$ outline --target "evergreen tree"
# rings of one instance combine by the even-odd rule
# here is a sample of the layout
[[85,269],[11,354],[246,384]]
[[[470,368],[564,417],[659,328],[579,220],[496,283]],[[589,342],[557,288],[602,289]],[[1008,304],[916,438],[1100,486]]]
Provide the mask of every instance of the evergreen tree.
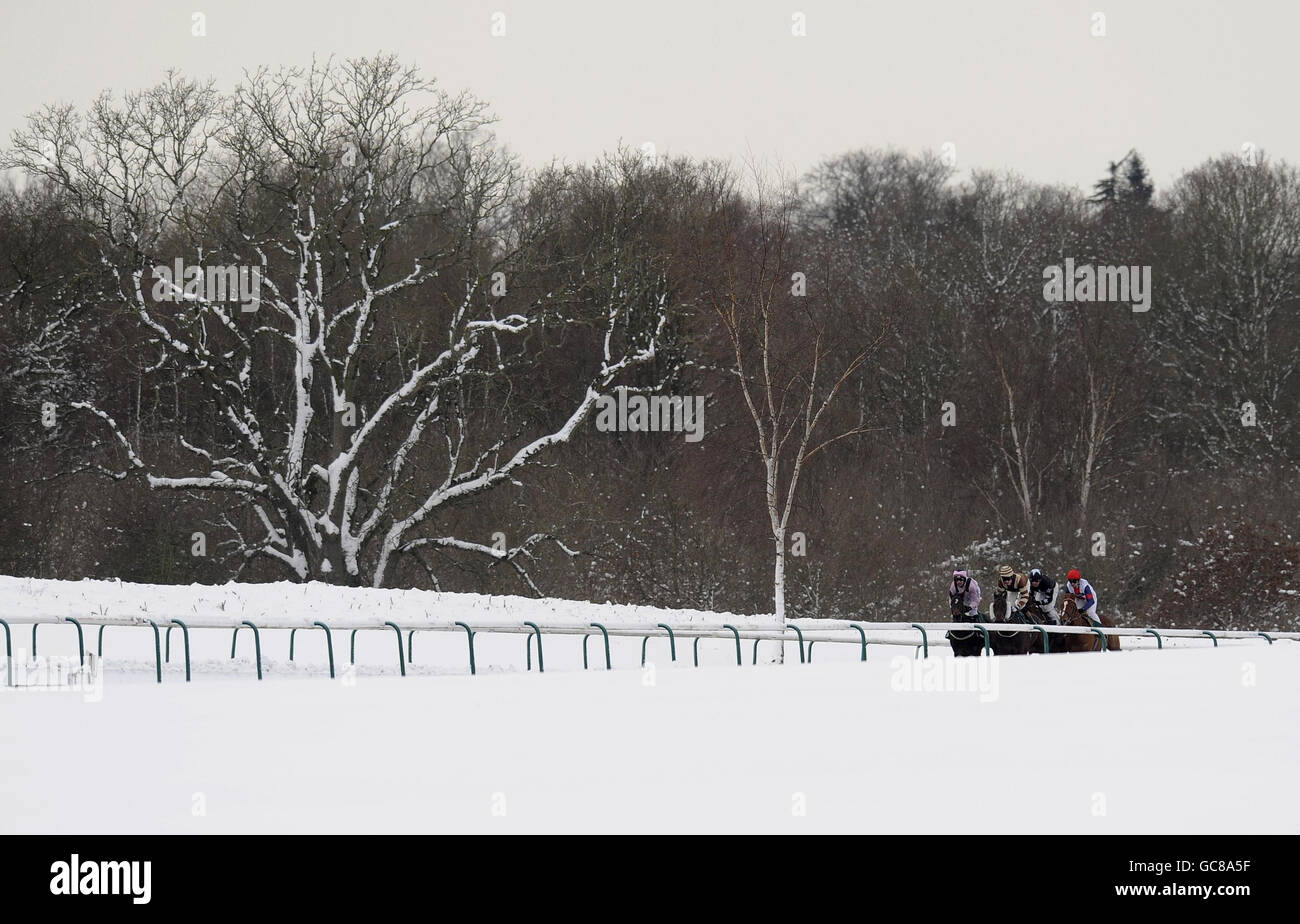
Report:
[[1130,152],[1126,159],[1127,165],[1124,188],[1119,194],[1119,200],[1126,205],[1145,207],[1149,206],[1154,192],[1154,187],[1150,180],[1149,173],[1140,154],[1135,150]]

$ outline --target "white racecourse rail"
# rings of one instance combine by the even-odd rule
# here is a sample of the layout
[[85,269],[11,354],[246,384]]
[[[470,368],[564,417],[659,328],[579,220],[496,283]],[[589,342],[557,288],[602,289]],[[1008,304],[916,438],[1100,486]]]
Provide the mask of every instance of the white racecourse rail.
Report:
[[[317,582],[207,585],[155,585],[96,580],[68,581],[0,576],[0,619],[9,625],[77,622],[83,626],[157,626],[161,629],[182,623],[189,629],[235,629],[248,623],[259,629],[312,629],[318,621],[335,630],[381,630],[420,631],[522,633],[594,635],[602,628],[611,636],[735,639],[740,661],[739,640],[797,642],[801,662],[814,642],[860,645],[865,659],[867,645],[912,645],[925,655],[935,643],[946,649],[943,634],[948,629],[970,630],[982,624],[990,630],[1041,632],[1033,626],[933,622],[925,623],[798,619],[783,622],[770,615],[745,615],[591,602],[414,590],[341,587]],[[1047,626],[1042,629],[1052,634],[1094,634],[1097,630],[1148,647],[1163,647],[1165,639],[1195,640],[1217,646],[1221,640],[1300,641],[1300,632],[1210,631],[1200,629],[1086,628]]]

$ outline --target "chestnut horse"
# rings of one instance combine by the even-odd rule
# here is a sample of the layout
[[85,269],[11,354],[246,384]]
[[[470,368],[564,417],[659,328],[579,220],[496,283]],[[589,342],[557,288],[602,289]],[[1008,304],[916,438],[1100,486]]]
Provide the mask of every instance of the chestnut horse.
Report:
[[[955,657],[982,655],[984,648],[984,635],[977,630],[973,629],[968,631],[961,631],[951,630],[945,635],[950,642]],[[950,621],[954,623],[974,621],[966,615],[965,606],[960,597],[953,597],[951,601]]]
[[[1121,650],[1119,636],[1107,635],[1105,647],[1095,633],[1083,634],[1060,634],[1052,643],[1052,648],[1057,651],[1057,640],[1060,640],[1060,651],[1069,652],[1102,651],[1103,647],[1109,650]],[[1094,621],[1080,613],[1072,597],[1066,597],[1061,621],[1061,625],[1081,627],[1093,627]],[[1114,621],[1107,617],[1102,617],[1099,621],[1102,627],[1115,627]]]

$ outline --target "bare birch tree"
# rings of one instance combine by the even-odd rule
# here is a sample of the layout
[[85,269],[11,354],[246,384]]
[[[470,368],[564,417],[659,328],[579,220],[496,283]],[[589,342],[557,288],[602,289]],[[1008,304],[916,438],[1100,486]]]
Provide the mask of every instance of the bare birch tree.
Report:
[[865,425],[832,426],[830,410],[836,398],[882,340],[879,334],[870,344],[843,343],[844,331],[834,329],[834,293],[815,290],[830,277],[827,266],[818,266],[811,250],[799,253],[795,220],[797,205],[792,190],[773,188],[759,176],[752,206],[731,212],[719,232],[722,245],[715,262],[702,271],[716,282],[705,290],[729,345],[734,375],[753,425],[762,475],[763,495],[774,549],[773,602],[776,617],[786,619],[787,538],[801,476],[810,461],[832,443],[867,431]]

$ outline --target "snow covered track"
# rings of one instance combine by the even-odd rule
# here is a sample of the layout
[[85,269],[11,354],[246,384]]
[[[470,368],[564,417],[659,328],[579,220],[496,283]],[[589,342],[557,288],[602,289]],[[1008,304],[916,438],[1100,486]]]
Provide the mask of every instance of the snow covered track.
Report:
[[969,659],[988,673],[987,691],[935,689],[908,681],[915,671],[964,663],[951,658],[893,658],[735,669],[508,673],[491,676],[360,676],[353,685],[272,677],[262,684],[213,680],[155,688],[151,682],[116,681],[94,705],[77,696],[0,691],[6,746],[0,753],[0,779],[7,798],[0,833],[477,832],[771,832],[1300,833],[1300,736],[1292,713],[1300,695],[1300,645],[1253,646],[1129,652],[1121,656]]

